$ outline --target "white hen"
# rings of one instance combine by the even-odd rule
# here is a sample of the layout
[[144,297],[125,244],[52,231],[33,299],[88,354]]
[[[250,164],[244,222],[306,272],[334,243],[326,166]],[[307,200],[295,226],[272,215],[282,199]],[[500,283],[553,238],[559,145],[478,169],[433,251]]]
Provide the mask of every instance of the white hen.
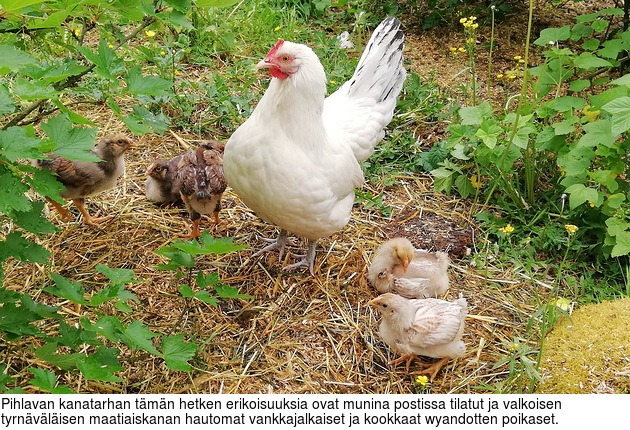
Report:
[[407,238],[397,237],[384,242],[378,249],[368,270],[368,278],[371,284],[381,293],[392,292],[410,298],[419,298],[434,297],[444,294],[449,288],[448,268],[451,263],[447,253],[439,251],[434,253],[424,250],[415,249],[413,245]]
[[379,334],[382,340],[402,356],[389,364],[397,364],[406,360],[407,371],[412,360],[417,359],[419,355],[443,359],[416,373],[427,373],[433,378],[449,358],[454,358],[463,355],[465,351],[465,346],[462,340],[466,317],[468,312],[467,303],[463,297],[452,302],[432,298],[422,299],[408,299],[392,293],[386,293],[372,300],[367,304],[376,307],[383,317],[379,327]]
[[384,129],[390,121],[406,75],[402,64],[403,34],[397,19],[387,18],[377,28],[369,41],[352,78],[326,99],[326,74],[316,54],[308,46],[280,40],[258,64],[257,68],[268,68],[273,78],[267,90],[248,120],[239,127],[227,142],[224,157],[224,170],[227,181],[242,201],[266,221],[281,228],[279,238],[265,249],[279,249],[282,256],[289,232],[308,239],[308,252],[302,260],[283,269],[287,270],[304,266],[313,273],[316,241],[340,230],[348,223],[355,198],[354,189],[363,184],[363,174],[358,162],[367,158],[384,135]]

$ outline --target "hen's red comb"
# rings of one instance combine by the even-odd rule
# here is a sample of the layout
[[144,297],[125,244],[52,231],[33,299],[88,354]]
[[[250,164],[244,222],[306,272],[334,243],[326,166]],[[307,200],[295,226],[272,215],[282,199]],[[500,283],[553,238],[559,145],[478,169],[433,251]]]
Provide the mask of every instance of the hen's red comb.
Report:
[[277,43],[274,46],[269,52],[267,55],[268,56],[273,56],[278,49],[283,45],[284,41],[283,39],[279,39]]

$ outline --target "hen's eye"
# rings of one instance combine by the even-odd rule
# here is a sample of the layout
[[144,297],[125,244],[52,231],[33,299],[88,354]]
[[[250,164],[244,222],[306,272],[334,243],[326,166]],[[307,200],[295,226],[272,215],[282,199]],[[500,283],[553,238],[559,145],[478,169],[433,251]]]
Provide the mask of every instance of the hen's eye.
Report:
[[282,61],[285,62],[289,61],[290,57],[287,55],[283,55],[281,58]]

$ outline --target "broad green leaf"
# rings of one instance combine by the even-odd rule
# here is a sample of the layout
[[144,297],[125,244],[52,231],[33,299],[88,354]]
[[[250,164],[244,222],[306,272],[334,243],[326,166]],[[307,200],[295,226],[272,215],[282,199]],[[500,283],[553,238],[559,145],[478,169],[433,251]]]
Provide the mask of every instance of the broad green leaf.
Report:
[[613,133],[613,128],[611,120],[600,120],[586,124],[583,127],[585,133],[578,142],[578,147],[583,147],[587,146],[592,148],[599,146],[611,147],[615,145],[618,136]]
[[624,133],[630,129],[630,97],[626,96],[613,100],[602,107],[605,110],[612,114],[612,127],[613,133],[618,134]]
[[585,50],[590,51],[594,51],[600,47],[600,42],[597,38],[593,38],[586,41],[582,44],[582,48]]
[[611,252],[611,257],[616,258],[614,257],[624,256],[630,254],[630,232],[626,231],[626,232],[619,233],[616,237],[616,243],[613,248]]
[[57,97],[61,92],[56,90],[48,83],[42,80],[28,80],[18,75],[14,87],[14,92],[20,99],[28,101],[42,99],[48,99]]
[[619,193],[615,194],[609,195],[606,201],[606,205],[611,208],[617,209],[618,208],[627,200],[626,195],[625,193]]
[[50,252],[40,245],[32,242],[24,238],[19,232],[13,231],[6,236],[6,240],[4,242],[0,241],[0,263],[9,257],[13,257],[21,261],[30,261],[35,263],[48,264],[48,259],[50,255]]
[[70,348],[75,351],[84,344],[95,345],[102,345],[102,342],[97,339],[95,333],[84,329],[75,327],[66,323],[62,319],[59,323],[59,336],[54,338],[53,338],[57,343]]
[[190,371],[191,367],[188,363],[195,355],[197,351],[197,344],[185,342],[183,340],[184,334],[178,334],[171,336],[162,338],[162,350],[165,363],[170,370]]
[[586,80],[574,80],[576,81],[571,81],[569,86],[569,90],[574,92],[578,92],[582,91],[587,88],[591,85],[590,81]]
[[0,365],[0,392],[1,390],[4,394],[8,394],[5,392],[7,384],[10,384],[14,379],[6,373],[6,370],[7,366],[5,365]]
[[86,355],[82,353],[61,354],[57,354],[58,343],[53,342],[49,342],[34,350],[35,355],[42,360],[59,367],[64,370],[71,370],[76,367],[76,362]]
[[88,48],[81,46],[77,48],[87,59],[95,65],[95,72],[101,76],[113,82],[117,82],[117,74],[123,72],[126,68],[124,61],[122,59],[118,58],[114,50],[110,48],[108,43],[104,38],[99,41],[98,51],[94,52]]
[[0,84],[0,115],[15,112],[17,108],[15,104],[14,105],[15,101],[4,84]]
[[607,232],[609,235],[615,237],[622,234],[627,231],[630,227],[630,223],[629,223],[624,220],[615,217],[611,217],[606,220]]
[[434,176],[434,187],[436,191],[443,191],[448,194],[449,194],[453,184],[454,178],[456,172],[451,170],[444,167],[440,167],[440,168],[433,170],[429,173]]
[[630,86],[630,73],[628,73],[621,77],[610,82],[613,85],[619,85]]
[[30,210],[28,211],[16,211],[11,215],[18,225],[25,230],[35,234],[48,233],[53,233],[61,230],[41,215],[44,208],[44,203],[40,201],[34,201]]
[[0,0],[0,5],[5,12],[9,12],[16,11],[31,5],[41,3],[41,0]]
[[570,32],[571,34],[571,40],[576,41],[590,36],[594,32],[591,26],[580,23],[576,23],[578,24],[574,25]]
[[154,346],[151,340],[154,337],[158,337],[162,335],[150,331],[145,325],[138,321],[133,321],[128,327],[123,330],[123,333],[129,342],[124,342],[133,350],[137,350],[139,349],[147,351],[155,355],[160,355],[160,353]]
[[50,306],[43,303],[39,303],[34,301],[27,293],[21,296],[21,301],[23,308],[28,310],[38,315],[42,318],[49,318],[62,319],[63,317],[57,313],[60,307],[56,306]]
[[54,83],[59,82],[72,76],[76,76],[80,75],[89,69],[89,68],[81,65],[77,62],[73,60],[67,61],[58,66],[50,68],[41,78],[46,81]]
[[56,201],[61,204],[65,204],[65,200],[58,194],[66,189],[56,178],[56,177],[51,171],[44,169],[35,169],[35,170],[32,176],[28,176],[24,179],[32,186],[33,190],[41,195],[46,196]]
[[43,157],[42,148],[44,144],[41,139],[34,138],[27,134],[27,130],[21,127],[14,126],[4,130],[0,130],[0,152],[8,161],[13,162],[19,159],[39,159]]
[[591,25],[592,29],[596,32],[601,32],[605,30],[609,25],[607,20],[595,20]]
[[599,12],[589,14],[581,15],[575,17],[576,22],[582,23],[595,21],[599,16]]
[[543,29],[540,33],[540,37],[533,42],[540,46],[548,45],[548,44],[566,40],[570,38],[571,34],[571,26],[567,25],[560,28],[551,28]]
[[574,66],[583,69],[588,70],[596,68],[602,68],[612,67],[613,65],[608,61],[593,54],[588,52],[584,52],[577,57],[574,61]]
[[111,268],[103,264],[96,265],[96,270],[104,275],[115,285],[123,285],[129,283],[137,283],[143,281],[135,279],[135,272],[131,269]]
[[32,21],[26,26],[31,29],[56,28],[60,27],[69,15],[71,11],[67,10],[59,10],[48,15],[45,20],[41,21],[42,20]]
[[237,288],[223,284],[215,285],[215,289],[220,298],[233,298],[250,299],[254,297],[246,294],[241,294]]
[[2,58],[2,62],[0,64],[0,76],[11,72],[16,72],[23,66],[37,63],[35,59],[30,55],[11,46],[7,45],[0,45],[0,58]]
[[57,155],[65,157],[69,159],[91,162],[95,162],[102,161],[91,152],[94,145],[97,129],[93,128],[74,127],[67,114],[61,114],[50,119],[41,126],[51,141],[56,144],[54,151]]
[[85,299],[85,291],[81,284],[82,283],[71,281],[62,276],[55,273],[50,273],[51,278],[53,279],[56,285],[52,286],[44,287],[43,290],[58,297],[64,298],[78,304],[86,305],[90,305],[92,304]]
[[492,114],[492,108],[489,103],[485,102],[477,106],[469,107],[464,107],[459,110],[459,114],[462,120],[462,125],[471,125],[480,126],[485,118]]
[[571,112],[576,110],[580,110],[587,104],[583,98],[568,96],[562,96],[554,99],[544,104],[558,112]]
[[46,369],[38,368],[29,368],[28,370],[35,376],[29,383],[38,387],[47,392],[51,392],[55,386],[56,382],[56,375],[52,372]]
[[92,331],[105,337],[112,342],[116,343],[120,341],[123,337],[124,326],[122,324],[116,317],[111,316],[107,317],[102,317],[92,325],[87,318],[81,319],[81,326],[86,330]]
[[184,14],[188,12],[191,8],[192,7],[191,0],[165,0],[165,2],[171,6],[176,10]]
[[111,365],[103,364],[97,355],[93,354],[92,355],[82,358],[76,362],[76,366],[85,378],[89,380],[112,382],[122,382],[125,380],[113,374],[125,370],[125,368],[119,365]]
[[134,113],[122,118],[133,134],[140,134],[153,133],[160,134],[169,129],[170,119],[165,115],[160,112],[157,116],[145,108],[140,106],[134,106],[133,110]]
[[24,308],[24,306],[18,306],[14,303],[4,303],[1,308],[3,312],[0,312],[0,330],[4,331],[12,340],[24,336],[29,335],[34,336],[40,334],[39,329],[30,323],[42,319],[39,315]]
[[599,194],[597,190],[593,188],[589,188],[582,184],[575,184],[567,187],[565,191],[569,194],[569,201],[571,209],[575,209],[582,204],[590,201],[595,202],[599,199]]
[[480,127],[474,135],[480,138],[485,145],[490,148],[494,148],[498,142],[498,138],[502,135],[503,129],[500,125],[493,123],[489,121],[483,121]]
[[143,76],[140,67],[134,67],[129,70],[128,76],[126,80],[127,84],[127,90],[131,93],[135,95],[165,96],[169,96],[173,94],[171,88],[174,84],[173,82],[156,76]]

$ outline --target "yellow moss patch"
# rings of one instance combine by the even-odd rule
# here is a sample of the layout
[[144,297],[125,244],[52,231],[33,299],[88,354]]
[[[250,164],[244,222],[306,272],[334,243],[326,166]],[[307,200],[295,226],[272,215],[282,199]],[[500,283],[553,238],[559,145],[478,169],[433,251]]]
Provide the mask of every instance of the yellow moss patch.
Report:
[[627,326],[630,319],[630,297],[625,299],[584,306],[574,311],[570,319],[565,319],[549,334],[545,342],[540,370],[545,380],[536,390],[540,393],[630,393],[630,331]]

